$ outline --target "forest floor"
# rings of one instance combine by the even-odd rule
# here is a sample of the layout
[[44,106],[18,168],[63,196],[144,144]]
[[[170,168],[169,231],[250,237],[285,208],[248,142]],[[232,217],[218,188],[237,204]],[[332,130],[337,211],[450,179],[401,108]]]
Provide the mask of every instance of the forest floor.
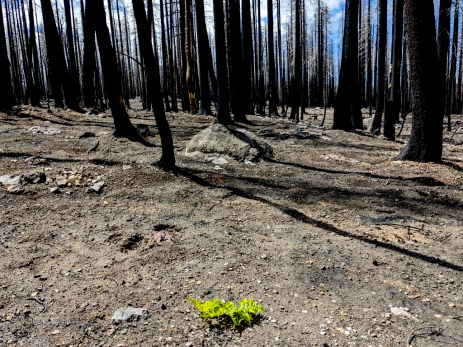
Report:
[[[463,130],[445,134],[443,164],[427,164],[394,161],[410,135],[411,116],[407,121],[403,135],[395,143],[363,133],[331,131],[332,113],[329,109],[325,127],[320,127],[323,109],[311,109],[299,125],[286,119],[249,116],[250,124],[242,125],[274,146],[274,159],[252,164],[229,160],[221,165],[185,157],[185,147],[193,136],[213,123],[213,117],[167,114],[173,133],[179,174],[164,173],[153,164],[161,157],[160,140],[152,113],[140,110],[142,106],[134,100],[130,114],[134,124],[146,124],[157,136],[145,138],[156,146],[152,147],[113,137],[112,119],[108,114],[92,115],[22,106],[16,114],[0,114],[0,175],[22,175],[32,171],[44,172],[47,182],[23,185],[23,190],[13,195],[0,185],[0,345],[41,346],[408,346],[463,346],[463,189]],[[219,296],[225,300],[255,299],[267,310],[258,324],[241,332],[213,330],[206,326],[186,297],[208,300]],[[117,324],[110,318],[119,307],[147,308],[148,319]],[[97,181],[105,183],[99,195],[88,188]],[[58,178],[65,187],[52,194]],[[93,132],[97,137],[78,138],[86,132]],[[363,119],[368,127],[372,120],[366,112]],[[87,151],[100,141],[96,151]],[[462,123],[460,115],[452,119]]]

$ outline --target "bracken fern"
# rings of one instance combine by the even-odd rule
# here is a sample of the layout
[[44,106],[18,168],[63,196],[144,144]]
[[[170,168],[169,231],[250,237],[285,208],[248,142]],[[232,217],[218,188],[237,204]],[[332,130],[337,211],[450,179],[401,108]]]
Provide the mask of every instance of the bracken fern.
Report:
[[188,298],[189,301],[201,312],[200,317],[210,322],[213,319],[231,319],[234,329],[244,325],[251,326],[256,316],[260,313],[266,313],[262,306],[251,299],[243,299],[237,308],[233,302],[222,302],[219,298],[204,302],[193,298]]

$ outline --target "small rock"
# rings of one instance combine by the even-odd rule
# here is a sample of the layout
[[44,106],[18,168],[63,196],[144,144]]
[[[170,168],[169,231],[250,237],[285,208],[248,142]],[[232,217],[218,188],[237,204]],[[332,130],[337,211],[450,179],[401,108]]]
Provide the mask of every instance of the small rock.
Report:
[[93,137],[97,136],[94,133],[90,132],[84,132],[84,134],[80,135],[79,138],[80,139]]
[[68,185],[68,181],[64,178],[62,177],[58,177],[55,182],[57,186],[58,187],[63,188],[61,187],[66,187]]
[[166,310],[167,308],[165,304],[162,304],[161,307],[162,310]]
[[139,124],[135,126],[135,128],[138,134],[144,137],[148,136],[155,137],[155,133],[154,133],[149,130],[149,126],[145,124]]
[[132,166],[128,165],[123,165],[122,170],[129,170],[133,167]]
[[29,129],[29,132],[36,133],[41,133],[45,135],[53,135],[60,134],[61,132],[61,130],[56,128],[48,127],[47,127],[34,126]]
[[23,175],[22,176],[23,181],[33,184],[38,184],[46,182],[46,177],[45,173],[37,171],[31,171],[33,172],[29,172]]
[[266,259],[267,257],[267,255],[265,254],[261,256],[262,259]]
[[55,335],[60,334],[60,330],[55,330],[51,332],[51,335]]
[[60,187],[54,187],[50,189],[50,193],[55,194],[57,194],[61,192],[59,188]]
[[223,168],[217,165],[216,166],[215,165],[213,169],[216,170],[223,170]]
[[8,175],[3,175],[5,176],[0,176],[0,183],[5,186],[12,185],[20,185],[21,183],[20,176]]
[[109,335],[113,335],[115,331],[115,329],[109,329],[106,334]]
[[85,114],[90,115],[98,115],[100,113],[98,109],[94,108],[91,109]]
[[90,187],[94,192],[99,193],[100,193],[105,183],[106,182],[101,181],[101,182],[96,183]]
[[212,164],[217,165],[224,165],[228,164],[228,161],[226,159],[222,158],[217,158],[212,160]]
[[324,336],[325,334],[326,336],[326,331],[320,331],[320,335]]
[[149,313],[147,309],[135,308],[132,307],[124,308],[121,307],[116,310],[111,319],[117,322],[125,321],[123,322],[132,321],[136,321],[148,318]]
[[24,192],[24,190],[21,186],[17,185],[15,186],[8,186],[7,188],[7,192],[11,194],[20,194]]

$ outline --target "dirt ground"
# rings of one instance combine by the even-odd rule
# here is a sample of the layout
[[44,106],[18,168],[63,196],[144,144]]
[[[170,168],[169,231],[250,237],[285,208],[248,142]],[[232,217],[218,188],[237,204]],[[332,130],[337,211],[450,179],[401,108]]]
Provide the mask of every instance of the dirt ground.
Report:
[[[463,346],[463,247],[462,227],[463,219],[463,130],[445,134],[443,165],[393,161],[409,138],[411,120],[407,120],[403,135],[395,143],[363,133],[348,133],[330,130],[333,112],[329,110],[325,127],[320,127],[323,110],[311,108],[299,125],[280,118],[249,116],[251,123],[243,126],[273,145],[274,159],[254,164],[230,160],[222,165],[190,159],[183,154],[190,138],[213,123],[212,117],[167,114],[173,132],[179,175],[161,172],[154,164],[160,157],[160,141],[152,113],[143,110],[135,100],[130,114],[134,124],[146,124],[156,136],[145,138],[156,146],[152,147],[112,137],[113,126],[110,114],[88,115],[54,109],[23,107],[14,114],[0,114],[0,175],[21,175],[35,170],[46,174],[46,183],[25,184],[21,193],[13,195],[0,185],[0,346],[408,346]],[[267,310],[259,324],[240,332],[215,330],[205,326],[187,297],[206,300],[218,297],[225,300],[255,299]],[[147,308],[149,319],[117,324],[110,318],[119,307]],[[58,192],[50,192],[59,177],[70,182]],[[51,134],[34,133],[33,126],[59,129]],[[92,191],[91,184],[105,182],[100,194]],[[78,138],[86,132],[93,132],[97,137]],[[367,127],[372,122],[365,109],[364,120]],[[454,116],[453,122],[462,122],[462,117]],[[99,141],[98,149],[89,151]]]

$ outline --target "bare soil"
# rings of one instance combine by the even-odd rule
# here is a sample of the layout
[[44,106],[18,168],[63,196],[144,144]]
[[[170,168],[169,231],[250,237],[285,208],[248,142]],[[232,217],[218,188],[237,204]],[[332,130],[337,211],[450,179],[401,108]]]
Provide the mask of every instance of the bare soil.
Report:
[[[332,113],[329,109],[325,127],[320,127],[323,110],[311,109],[300,124],[277,118],[250,116],[243,128],[257,135],[273,146],[274,158],[254,164],[227,159],[228,164],[217,165],[208,160],[195,160],[184,155],[186,144],[196,134],[213,123],[213,118],[180,113],[167,115],[174,135],[179,175],[162,172],[154,165],[161,155],[160,142],[153,116],[134,101],[130,114],[134,124],[146,124],[157,136],[146,138],[154,147],[112,137],[113,125],[110,115],[84,115],[52,108],[52,115],[44,109],[23,106],[16,114],[0,114],[0,175],[21,175],[35,170],[46,173],[47,183],[25,184],[23,193],[15,195],[0,186],[0,345],[41,346],[408,346],[463,346],[463,306],[462,281],[463,165],[462,130],[445,134],[444,161],[441,165],[393,161],[409,139],[411,120],[407,120],[403,135],[394,143],[362,132],[352,133],[331,130]],[[225,300],[255,299],[267,310],[260,323],[241,332],[219,331],[204,324],[186,297],[206,300],[218,297]],[[116,324],[110,318],[119,307],[147,308],[150,314],[148,320]],[[50,193],[58,177],[75,177],[60,193]],[[34,126],[57,128],[61,133],[50,135],[28,131]],[[99,194],[88,188],[99,179],[105,185]],[[78,137],[89,131],[97,137]],[[364,118],[366,125],[372,120],[366,112]],[[453,121],[462,121],[462,117],[454,116]]]

